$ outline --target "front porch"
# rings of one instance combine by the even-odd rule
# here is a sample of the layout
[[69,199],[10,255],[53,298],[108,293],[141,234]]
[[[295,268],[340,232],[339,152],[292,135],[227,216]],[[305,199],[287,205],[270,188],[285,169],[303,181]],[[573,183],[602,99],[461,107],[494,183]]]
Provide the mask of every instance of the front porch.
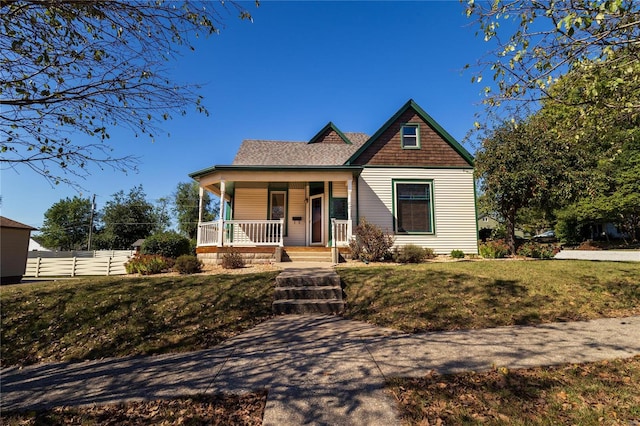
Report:
[[198,176],[201,203],[205,190],[220,198],[219,220],[204,222],[200,214],[197,235],[197,254],[222,252],[221,248],[232,248],[242,253],[256,252],[256,248],[276,248],[291,247],[311,247],[335,249],[348,247],[353,231],[353,215],[355,211],[355,189],[352,185],[360,169],[325,167],[286,170],[282,168],[265,170],[242,167],[214,168]]
[[235,252],[240,254],[243,258],[246,264],[265,264],[285,262],[293,262],[304,263],[317,262],[332,263],[336,264],[350,259],[351,253],[349,246],[346,245],[337,247],[279,246],[243,246],[239,247],[223,246],[204,246],[196,248],[198,257],[206,264],[216,265],[221,263],[224,255],[229,252]]

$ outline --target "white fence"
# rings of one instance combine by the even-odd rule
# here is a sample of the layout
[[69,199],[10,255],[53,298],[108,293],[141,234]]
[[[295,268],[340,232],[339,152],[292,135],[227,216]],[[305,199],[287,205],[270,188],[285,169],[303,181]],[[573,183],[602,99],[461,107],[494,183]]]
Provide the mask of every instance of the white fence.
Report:
[[105,256],[97,257],[74,257],[58,258],[54,257],[44,258],[43,257],[27,259],[26,270],[24,276],[29,277],[60,276],[64,276],[111,275],[121,275],[126,274],[125,263],[129,260],[128,256],[109,257]]
[[80,258],[109,257],[130,257],[137,253],[133,250],[99,250],[95,251],[28,251],[28,258],[71,258],[75,257]]

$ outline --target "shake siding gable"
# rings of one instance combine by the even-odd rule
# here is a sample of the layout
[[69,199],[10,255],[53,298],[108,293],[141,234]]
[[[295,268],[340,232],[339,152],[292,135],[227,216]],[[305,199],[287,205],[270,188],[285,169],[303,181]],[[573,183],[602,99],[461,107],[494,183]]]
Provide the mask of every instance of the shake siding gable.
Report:
[[331,128],[324,131],[313,143],[337,144],[345,145],[345,141]]
[[379,167],[370,167],[363,170],[358,182],[358,200],[360,217],[380,227],[388,233],[393,233],[394,215],[394,204],[392,186],[392,179],[430,180],[433,184],[434,235],[416,234],[395,234],[395,246],[403,246],[407,244],[415,244],[431,248],[438,254],[449,254],[453,249],[462,250],[468,254],[477,254],[476,224],[473,173],[471,169],[388,168]]
[[[410,107],[405,111],[368,146],[352,163],[359,165],[374,165],[434,167],[471,167],[467,161],[446,141],[435,130],[432,126],[421,117],[416,110]],[[419,124],[420,149],[403,149],[401,139],[401,128],[403,124]]]

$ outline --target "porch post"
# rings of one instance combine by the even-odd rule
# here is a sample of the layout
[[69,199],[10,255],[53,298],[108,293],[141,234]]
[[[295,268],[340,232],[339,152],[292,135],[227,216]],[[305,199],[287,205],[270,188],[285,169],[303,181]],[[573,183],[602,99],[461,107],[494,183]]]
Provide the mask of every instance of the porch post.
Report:
[[347,180],[347,218],[349,222],[348,221],[347,237],[348,241],[351,238],[352,234],[352,179]]
[[199,203],[198,216],[197,237],[196,242],[197,240],[196,246],[200,244],[201,240],[201,231],[202,215],[203,201],[204,189],[201,185],[199,188]]
[[219,214],[218,239],[217,246],[219,247],[223,246],[224,228],[225,206],[225,181],[221,179],[220,184],[220,199]]

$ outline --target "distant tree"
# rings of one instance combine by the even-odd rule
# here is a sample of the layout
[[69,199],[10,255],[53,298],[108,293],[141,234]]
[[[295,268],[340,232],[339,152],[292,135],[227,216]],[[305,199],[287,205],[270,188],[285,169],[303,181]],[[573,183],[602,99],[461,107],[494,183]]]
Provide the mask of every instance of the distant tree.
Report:
[[194,49],[189,38],[218,33],[224,11],[236,11],[242,19],[251,19],[247,10],[236,2],[140,0],[85,1],[65,0],[5,0],[0,3],[1,38],[0,81],[0,163],[27,166],[54,183],[74,183],[73,175],[88,175],[87,166],[92,163],[125,170],[136,167],[136,159],[129,156],[111,156],[109,128],[129,128],[134,134],[153,138],[162,123],[174,114],[185,114],[188,106],[206,114],[201,97],[195,93],[197,86],[171,81],[166,63],[180,56],[185,47]]
[[134,187],[126,194],[122,190],[112,195],[112,199],[107,202],[101,213],[103,228],[99,237],[100,247],[112,249],[129,249],[132,243],[139,239],[145,238],[153,233],[158,227],[158,222],[154,206],[146,198],[142,185]]
[[[471,80],[481,82],[483,73],[490,73],[497,85],[497,90],[486,87],[485,102],[490,109],[509,101],[516,101],[516,106],[544,99],[552,99],[568,105],[598,105],[600,109],[611,109],[627,112],[637,112],[640,107],[640,75],[634,68],[640,54],[640,2],[633,0],[588,0],[560,1],[498,0],[489,2],[466,0],[468,16],[474,19],[481,35],[496,47],[479,62],[480,72]],[[576,80],[576,85],[581,87],[585,95],[581,100],[564,98],[550,90],[559,77],[573,71],[574,78],[586,71],[590,78]],[[612,79],[602,73],[613,69],[619,74],[619,78]]]
[[170,208],[171,200],[167,197],[160,197],[156,202],[154,209],[154,214],[156,218],[157,224],[156,228],[154,231],[155,233],[159,233],[167,231],[167,229],[171,227],[171,223]]
[[[197,234],[197,228],[199,216],[198,212],[199,204],[199,186],[197,182],[182,182],[177,185],[176,190],[173,195],[174,207],[174,212],[177,218],[178,225],[178,229],[191,239],[195,239]],[[212,206],[212,200],[209,193],[205,192],[203,196],[203,208],[202,217],[203,221],[210,221],[215,219],[218,214],[218,207]]]
[[484,140],[480,149],[476,154],[476,173],[486,205],[502,217],[506,228],[506,237],[511,253],[515,253],[515,228],[518,215],[524,208],[533,207],[552,211],[553,203],[562,197],[562,190],[559,184],[565,177],[562,156],[556,155],[558,151],[553,140],[544,139],[545,135],[541,123],[531,120],[516,122],[506,122],[494,130],[490,137]]
[[91,210],[91,201],[87,198],[76,197],[63,199],[55,203],[45,212],[43,225],[40,229],[39,242],[44,246],[52,249],[69,250],[79,250],[86,247],[89,233]]

